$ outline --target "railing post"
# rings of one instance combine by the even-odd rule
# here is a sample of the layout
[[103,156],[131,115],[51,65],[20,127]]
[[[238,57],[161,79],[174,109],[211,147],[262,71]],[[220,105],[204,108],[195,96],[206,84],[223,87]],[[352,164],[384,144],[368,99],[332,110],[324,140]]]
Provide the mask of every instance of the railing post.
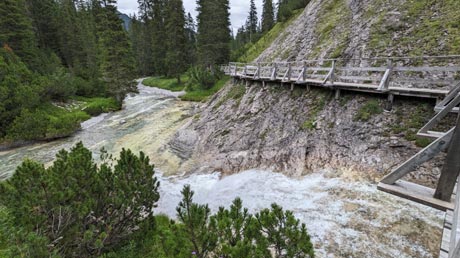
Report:
[[257,79],[260,79],[261,70],[261,66],[259,61],[257,64],[258,65],[257,72]]
[[389,86],[391,75],[391,74],[393,71],[393,65],[391,60],[388,60],[387,63],[387,68],[384,75],[378,88],[379,91],[387,91],[389,90]]
[[271,77],[271,80],[276,80],[277,70],[277,64],[275,63],[273,63],[273,69]]
[[287,79],[287,81],[291,81],[291,74],[292,64],[290,63],[288,63]]
[[336,60],[333,60],[332,63],[331,74],[330,79],[330,81],[332,84],[335,80],[335,74],[336,64]]
[[334,75],[336,64],[334,59],[332,62],[332,65],[331,69],[326,77],[323,82],[323,84],[326,84],[329,80],[332,84],[334,81]]
[[303,63],[303,73],[302,78],[304,83],[306,81],[307,67],[305,60]]
[[237,65],[235,62],[234,67],[235,70],[234,71],[234,76],[237,76]]
[[246,78],[247,74],[247,64],[244,64],[243,76],[244,75]]

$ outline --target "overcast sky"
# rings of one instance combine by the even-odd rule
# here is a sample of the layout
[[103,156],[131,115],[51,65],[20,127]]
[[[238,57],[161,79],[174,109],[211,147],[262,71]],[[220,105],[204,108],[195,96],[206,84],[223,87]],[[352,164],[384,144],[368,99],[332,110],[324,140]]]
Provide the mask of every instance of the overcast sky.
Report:
[[[230,0],[231,14],[231,22],[235,32],[237,28],[241,27],[245,22],[248,15],[250,0]],[[121,12],[126,14],[131,15],[137,12],[138,5],[137,0],[118,0],[118,8]],[[196,0],[183,0],[186,13],[190,12],[195,19],[196,16]],[[262,10],[262,0],[255,0],[255,2],[257,7],[257,11],[260,17]]]

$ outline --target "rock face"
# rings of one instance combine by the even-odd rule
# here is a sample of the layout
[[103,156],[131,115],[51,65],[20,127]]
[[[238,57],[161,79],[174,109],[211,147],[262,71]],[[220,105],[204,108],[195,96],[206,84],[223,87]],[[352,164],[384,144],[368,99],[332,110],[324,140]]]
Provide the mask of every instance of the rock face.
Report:
[[[332,168],[343,176],[363,178],[373,181],[382,177],[421,149],[415,145],[414,133],[431,118],[434,104],[427,100],[396,100],[394,109],[390,112],[383,112],[385,99],[353,93],[348,93],[336,100],[330,90],[297,88],[292,91],[286,86],[254,83],[247,86],[232,82],[202,107],[202,111],[187,123],[170,142],[169,146],[183,160],[184,170],[201,168],[228,173],[236,173],[243,170],[255,168],[268,169],[294,176],[299,176],[318,169]],[[301,15],[258,57],[256,61],[297,61],[322,58],[356,58],[384,56],[433,55],[448,54],[456,49],[460,38],[460,33],[454,25],[448,34],[433,33],[430,21],[436,21],[439,26],[451,23],[449,16],[455,14],[455,7],[460,2],[454,1],[424,5],[425,0],[421,1],[341,0],[312,0]],[[432,186],[439,172],[440,159],[436,159],[411,176],[413,180]]]
[[[420,149],[403,137],[405,133],[394,130],[395,125],[400,125],[402,118],[421,113],[416,111],[420,106],[420,102],[396,102],[393,111],[387,112],[380,108],[374,115],[366,113],[366,108],[370,105],[384,106],[385,100],[351,93],[336,100],[332,91],[317,88],[313,88],[309,91],[300,87],[290,91],[289,87],[276,84],[263,85],[256,83],[247,86],[237,83],[229,83],[229,85],[204,106],[202,112],[180,129],[169,144],[172,149],[188,166],[192,160],[195,164],[192,170],[203,169],[211,171],[220,171],[227,174],[254,168],[267,169],[284,173],[291,176],[300,176],[319,169],[332,168],[343,176],[375,181],[415,153]],[[439,172],[436,161],[421,168],[414,178],[431,184]],[[416,119],[426,120],[431,116],[429,112]],[[244,90],[245,94],[235,97],[234,92]]]

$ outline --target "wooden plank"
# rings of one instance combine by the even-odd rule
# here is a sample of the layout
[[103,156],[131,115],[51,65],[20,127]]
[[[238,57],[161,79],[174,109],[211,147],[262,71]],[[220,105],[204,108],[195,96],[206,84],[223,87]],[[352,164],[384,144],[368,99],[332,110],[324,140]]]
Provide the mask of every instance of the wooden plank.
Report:
[[450,141],[453,134],[454,129],[449,130],[443,137],[441,137],[429,145],[411,158],[397,168],[391,173],[382,179],[381,182],[387,184],[394,184],[395,182],[414,170],[420,165],[436,156],[439,153],[447,149]]
[[413,78],[409,78],[395,77],[394,81],[393,79],[392,81],[396,83],[400,83],[417,84],[423,84],[442,85],[450,85],[455,83],[459,81],[455,80],[445,79],[428,79],[430,78],[425,79]]
[[396,87],[389,87],[390,90],[402,92],[406,92],[411,93],[411,92],[418,93],[428,93],[438,95],[447,95],[449,91],[448,90],[444,90],[419,88],[414,88]]
[[387,68],[385,67],[338,67],[337,70],[340,71],[347,71],[370,72],[385,72]]
[[378,76],[373,77],[369,76],[368,77],[364,76],[345,76],[337,75],[336,78],[340,80],[352,80],[367,81],[371,81],[373,82],[378,81],[380,82],[382,78],[383,77],[376,77]]
[[394,67],[394,71],[409,72],[433,72],[437,71],[442,72],[453,72],[460,71],[460,67],[458,66],[441,66],[439,67]]
[[334,86],[346,87],[355,88],[364,88],[375,89],[375,91],[378,87],[377,85],[367,84],[352,83],[338,82],[334,82]]
[[426,187],[413,183],[401,180],[400,180],[394,184],[387,184],[380,182],[378,185],[378,189],[385,192],[422,204],[426,205],[433,208],[444,211],[448,209],[453,209],[454,205],[453,202],[449,202],[443,201],[433,198],[434,189]]
[[430,131],[426,132],[419,132],[418,131],[417,136],[431,139],[435,140],[443,136],[444,134],[443,132],[439,132]]

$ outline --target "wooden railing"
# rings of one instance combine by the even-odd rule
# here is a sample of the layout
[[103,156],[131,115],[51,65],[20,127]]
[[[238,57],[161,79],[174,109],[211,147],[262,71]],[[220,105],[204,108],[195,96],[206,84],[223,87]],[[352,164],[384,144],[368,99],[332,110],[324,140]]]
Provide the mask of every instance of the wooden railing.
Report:
[[450,91],[452,86],[460,81],[460,56],[440,56],[436,57],[398,58],[343,59],[308,60],[299,62],[284,62],[232,63],[222,66],[222,70],[228,75],[244,79],[266,81],[275,81],[287,83],[303,84],[307,83],[328,86],[367,88],[379,92],[387,92],[390,88],[427,89],[437,90],[443,93]]

